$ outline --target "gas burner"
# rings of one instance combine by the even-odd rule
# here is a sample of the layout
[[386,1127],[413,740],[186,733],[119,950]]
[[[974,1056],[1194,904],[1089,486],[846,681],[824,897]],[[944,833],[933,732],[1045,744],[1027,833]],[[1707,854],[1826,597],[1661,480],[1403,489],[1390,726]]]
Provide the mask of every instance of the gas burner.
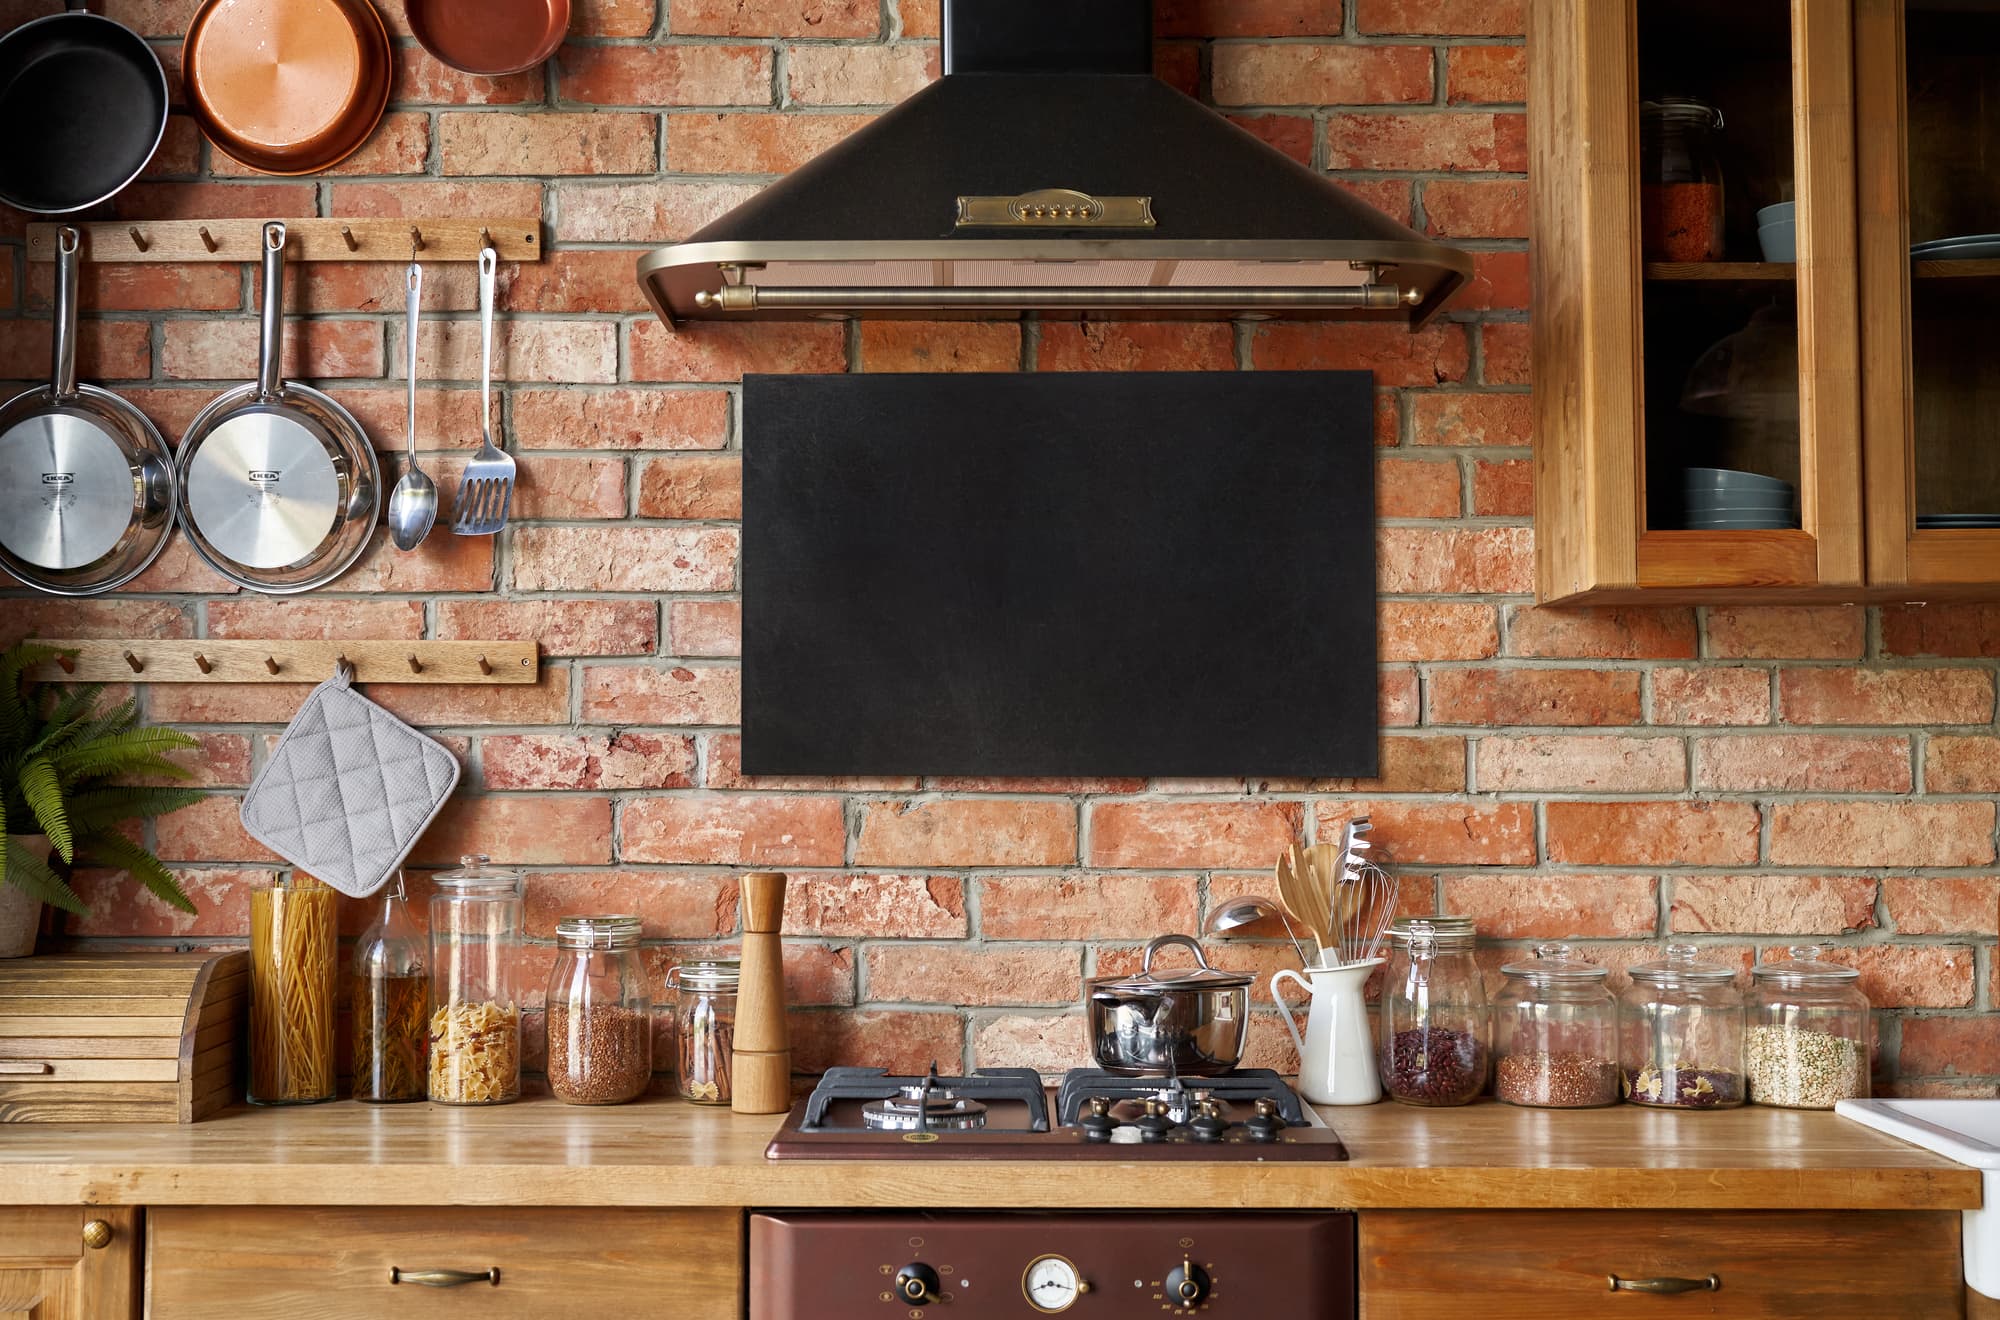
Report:
[[1281,1126],[1304,1126],[1309,1122],[1297,1094],[1271,1069],[1246,1069],[1209,1077],[1132,1076],[1078,1068],[1065,1075],[1058,1090],[1057,1124],[1074,1125],[1095,1100],[1103,1101],[1111,1117],[1121,1123],[1133,1123],[1146,1114],[1149,1102],[1160,1102],[1174,1125],[1182,1125],[1203,1114],[1205,1105],[1212,1105],[1220,1116],[1237,1109],[1239,1117],[1252,1111],[1260,1101],[1268,1101]]
[[896,1095],[865,1104],[862,1111],[864,1125],[868,1130],[890,1132],[933,1131],[970,1131],[982,1128],[986,1125],[987,1106],[939,1086],[934,1070],[924,1081],[901,1087]]

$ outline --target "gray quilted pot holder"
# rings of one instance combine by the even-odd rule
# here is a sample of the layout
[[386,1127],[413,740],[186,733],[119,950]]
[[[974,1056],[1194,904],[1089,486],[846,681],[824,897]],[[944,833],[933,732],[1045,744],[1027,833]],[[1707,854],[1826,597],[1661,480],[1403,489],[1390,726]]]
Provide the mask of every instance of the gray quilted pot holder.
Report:
[[310,692],[243,800],[240,819],[249,835],[287,860],[350,897],[366,897],[378,892],[393,874],[455,788],[461,774],[457,761],[444,747],[351,689],[352,670],[343,664],[336,675]]

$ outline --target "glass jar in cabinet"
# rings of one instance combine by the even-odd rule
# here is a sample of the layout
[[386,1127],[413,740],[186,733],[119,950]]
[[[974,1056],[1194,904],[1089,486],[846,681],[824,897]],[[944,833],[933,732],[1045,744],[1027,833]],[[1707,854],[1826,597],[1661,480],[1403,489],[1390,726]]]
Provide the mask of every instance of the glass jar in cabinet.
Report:
[[1719,111],[1701,101],[1679,97],[1666,97],[1640,104],[1640,127],[1642,168],[1640,217],[1643,255],[1650,261],[1692,263],[1721,261],[1724,254],[1724,186],[1716,136],[1724,124]]
[[1622,1091],[1632,1103],[1663,1108],[1704,1110],[1739,1107],[1744,1101],[1743,1057],[1744,1001],[1735,984],[1736,968],[1702,960],[1695,945],[1669,944],[1662,959],[1631,968],[1632,983],[1622,998],[1620,1021]]
[[1488,1051],[1488,1013],[1481,974],[1473,958],[1475,927],[1470,919],[1436,914],[1426,918],[1399,918],[1391,928],[1391,952],[1382,997],[1382,1030],[1379,1044],[1381,1081],[1393,1099],[1414,1105],[1448,1106],[1468,1103],[1479,1095],[1486,1084]]
[[437,876],[430,906],[433,985],[428,1094],[432,1102],[465,1105],[505,1103],[518,1098],[520,1087],[521,1011],[517,983],[521,946],[522,882],[519,873],[491,866],[484,855],[462,856],[460,869]]
[[1606,985],[1607,968],[1577,958],[1566,943],[1538,945],[1531,959],[1502,966],[1506,981],[1492,1006],[1496,1098],[1506,1102],[1529,1107],[1582,1108],[1615,1104],[1620,1099],[1616,999]]
[[651,1000],[639,948],[641,920],[632,915],[566,916],[557,925],[558,954],[548,987],[546,1003],[547,1073],[551,1091],[559,1099],[570,1104],[617,1104],[643,1095],[651,1080],[653,1066]]
[[1747,1008],[1749,1026],[1744,1050],[1751,1103],[1798,1108],[1830,1109],[1841,1099],[1868,1097],[1870,1081],[1870,1004],[1858,987],[1858,970],[1824,960],[1820,946],[1791,947],[1789,959],[1756,965]]
[[694,1103],[727,1105],[732,1101],[731,1072],[734,1027],[740,981],[739,960],[708,960],[676,966],[669,972],[669,986],[675,993],[674,1032],[678,1094]]

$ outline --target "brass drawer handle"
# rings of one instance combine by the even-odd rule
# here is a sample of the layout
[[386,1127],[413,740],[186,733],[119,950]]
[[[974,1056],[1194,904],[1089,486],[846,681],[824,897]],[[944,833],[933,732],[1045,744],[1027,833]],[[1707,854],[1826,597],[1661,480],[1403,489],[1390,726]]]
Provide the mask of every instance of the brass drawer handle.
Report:
[[1716,1291],[1722,1286],[1718,1275],[1710,1274],[1704,1278],[1666,1277],[1623,1279],[1615,1275],[1609,1276],[1609,1287],[1611,1291],[1626,1291],[1660,1295],[1675,1294],[1698,1291]]
[[114,1231],[110,1223],[102,1219],[91,1219],[83,1225],[81,1237],[86,1249],[101,1250],[110,1244],[114,1236]]
[[497,1287],[501,1281],[498,1267],[475,1271],[443,1269],[431,1270],[405,1270],[391,1266],[388,1279],[392,1285],[406,1283],[435,1288],[445,1288],[480,1282],[484,1282]]

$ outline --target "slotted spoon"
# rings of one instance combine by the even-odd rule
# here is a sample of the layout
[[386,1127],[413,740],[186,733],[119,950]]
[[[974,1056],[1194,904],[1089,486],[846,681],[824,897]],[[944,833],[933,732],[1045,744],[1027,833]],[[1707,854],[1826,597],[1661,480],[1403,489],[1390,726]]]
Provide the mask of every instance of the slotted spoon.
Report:
[[483,247],[479,256],[479,287],[482,349],[482,445],[464,471],[455,504],[453,530],[456,535],[489,535],[498,533],[506,523],[516,476],[516,461],[495,444],[491,429],[491,378],[493,310],[497,253],[491,246]]

